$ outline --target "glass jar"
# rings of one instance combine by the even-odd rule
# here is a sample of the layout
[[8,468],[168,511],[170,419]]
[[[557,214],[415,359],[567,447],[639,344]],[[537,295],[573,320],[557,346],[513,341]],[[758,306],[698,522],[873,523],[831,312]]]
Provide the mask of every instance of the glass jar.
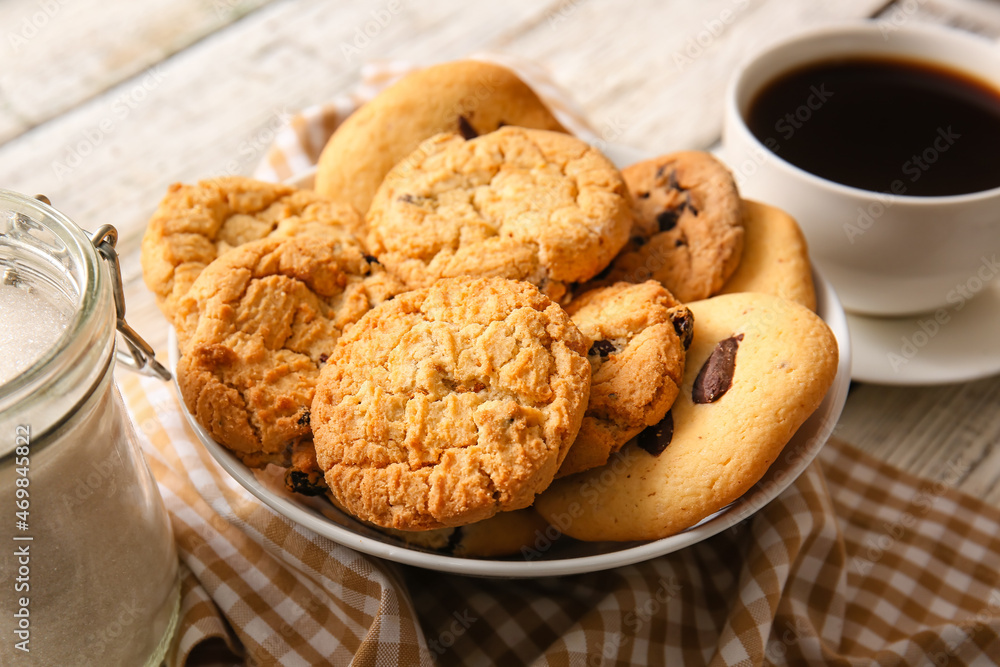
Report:
[[[113,227],[104,227],[92,240],[67,217],[42,202],[0,189],[0,291],[0,320],[0,377],[7,377],[0,386],[0,544],[0,665],[157,665],[162,660],[176,628],[179,605],[178,563],[170,524],[155,482],[145,462],[113,378],[116,356],[116,330],[134,336],[125,323]],[[123,340],[126,356],[143,361],[143,343]]]

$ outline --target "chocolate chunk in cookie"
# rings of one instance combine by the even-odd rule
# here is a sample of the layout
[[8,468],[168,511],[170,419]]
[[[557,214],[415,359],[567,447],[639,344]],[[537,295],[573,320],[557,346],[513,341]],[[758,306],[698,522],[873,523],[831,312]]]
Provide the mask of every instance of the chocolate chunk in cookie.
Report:
[[736,368],[736,359],[739,343],[743,338],[743,333],[725,339],[719,342],[700,370],[692,386],[692,399],[694,403],[702,404],[715,402],[725,394],[731,387]]
[[458,121],[458,126],[459,132],[464,139],[468,140],[480,136],[464,116],[459,116]]
[[674,327],[675,332],[681,341],[685,350],[689,348],[693,337],[694,327],[693,317],[690,310],[681,308],[671,309],[671,321]]
[[588,352],[588,356],[596,355],[602,358],[607,358],[612,353],[617,351],[617,347],[613,342],[606,340],[599,340],[594,342]]
[[705,298],[717,293],[739,264],[743,246],[742,205],[735,182],[727,168],[710,154],[696,151],[687,151],[670,154],[635,164],[622,171],[632,196],[635,221],[631,236],[641,241],[630,243],[614,261],[605,281],[639,282],[652,278],[659,281],[683,303]]
[[659,456],[666,448],[672,439],[674,427],[672,413],[668,411],[664,419],[654,426],[650,426],[643,430],[637,437],[636,441],[638,446],[652,456]]
[[284,481],[286,489],[294,493],[307,496],[315,496],[327,494],[328,488],[323,473],[316,460],[315,448],[311,438],[304,438],[293,446],[289,468],[286,470]]

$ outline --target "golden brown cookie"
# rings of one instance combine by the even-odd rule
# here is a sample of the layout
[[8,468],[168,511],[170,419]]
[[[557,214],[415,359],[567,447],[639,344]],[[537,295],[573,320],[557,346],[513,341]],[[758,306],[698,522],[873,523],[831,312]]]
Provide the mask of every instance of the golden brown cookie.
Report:
[[666,420],[638,435],[604,466],[554,482],[534,505],[542,516],[562,527],[573,538],[591,541],[615,540],[622,541],[660,539],[693,525],[739,498],[761,478],[799,427],[819,405],[837,373],[838,349],[834,335],[819,317],[801,305],[768,294],[744,293],[720,296],[688,304],[695,317],[696,326],[681,389]]
[[438,135],[421,144],[417,151],[394,167],[382,183],[367,215],[369,250],[411,288],[426,287],[439,278],[466,275],[500,276],[530,282],[557,301],[565,295],[567,283],[586,280],[602,270],[627,240],[632,217],[622,176],[610,161],[592,147],[571,136],[553,132],[507,127],[469,141],[457,135]]
[[319,371],[332,352],[338,337],[373,306],[395,295],[402,287],[354,246],[314,237],[257,240],[225,253],[206,268],[177,306],[178,332],[186,331],[176,377],[188,410],[216,440],[233,451],[251,468],[271,463],[288,466],[294,443],[310,434],[310,406]]
[[588,342],[563,310],[528,283],[495,278],[442,279],[429,288],[404,293],[370,311],[339,341],[321,375],[311,413],[318,460],[335,500],[353,516],[386,528],[421,530],[474,523],[502,511],[526,508],[551,481],[580,426],[590,389],[590,366],[586,358]]
[[717,292],[738,266],[743,246],[742,205],[734,179],[726,167],[709,153],[697,151],[684,151],[666,155],[629,166],[622,172],[632,197],[635,221],[629,245],[612,263],[609,273],[601,278],[603,283],[619,281],[640,282],[652,278],[661,282],[675,297],[684,302],[707,298]]
[[157,303],[169,320],[173,321],[177,304],[207,265],[228,249],[269,236],[284,237],[304,235],[316,235],[360,246],[353,234],[361,229],[362,219],[353,208],[320,196],[313,192],[242,177],[223,177],[202,181],[195,185],[173,184],[148,224],[142,243],[141,261],[146,285],[156,295]]
[[462,526],[421,531],[403,531],[373,526],[378,530],[397,538],[411,546],[462,557],[487,558],[510,556],[524,552],[531,553],[542,535],[548,541],[546,533],[553,534],[550,525],[532,507],[524,509],[499,513],[485,520]]
[[421,142],[439,133],[456,133],[468,137],[486,134],[506,125],[565,132],[560,124],[529,87],[508,69],[491,63],[466,60],[432,66],[407,75],[349,116],[330,138],[319,159],[315,187],[320,193],[350,204],[363,214],[367,211],[377,188],[393,166],[416,149]]
[[806,240],[795,220],[782,210],[759,202],[743,200],[745,240],[740,264],[719,293],[758,292],[773,294],[805,306],[812,310],[816,310],[816,297]]
[[639,284],[621,283],[590,291],[574,299],[566,308],[572,320],[591,342],[588,356],[592,369],[590,400],[578,435],[558,472],[559,477],[604,465],[610,455],[645,428],[661,421],[674,402],[684,371],[686,347],[690,345],[694,324],[689,308],[679,304],[663,286],[654,280]]

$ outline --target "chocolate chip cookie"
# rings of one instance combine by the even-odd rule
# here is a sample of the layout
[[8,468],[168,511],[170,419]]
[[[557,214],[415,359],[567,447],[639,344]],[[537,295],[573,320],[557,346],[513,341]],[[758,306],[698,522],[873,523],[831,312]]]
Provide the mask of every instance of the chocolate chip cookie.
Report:
[[362,219],[354,209],[308,191],[242,177],[222,177],[203,181],[195,185],[173,184],[148,224],[142,243],[141,261],[146,284],[155,295],[159,306],[169,320],[173,321],[177,304],[207,265],[226,250],[270,236],[285,237],[306,235],[323,237],[360,246],[354,234],[361,229]]
[[659,281],[682,302],[704,299],[716,293],[737,268],[743,247],[742,205],[734,179],[726,167],[709,153],[697,151],[685,151],[666,155],[629,166],[622,172],[632,197],[635,221],[629,244],[613,262],[607,275],[602,277],[602,284],[617,281],[639,282],[652,278]]
[[367,211],[378,187],[391,168],[418,147],[421,142],[439,133],[455,133],[467,138],[487,134],[505,125],[566,132],[532,90],[508,68],[485,62],[465,60],[432,66],[407,75],[349,116],[330,138],[319,159],[315,187],[320,193],[351,205],[363,214]]
[[369,250],[411,288],[426,287],[439,278],[466,275],[500,276],[530,282],[557,301],[565,295],[567,283],[587,280],[604,268],[626,242],[632,222],[628,196],[622,176],[609,160],[584,142],[568,135],[540,130],[507,127],[469,141],[457,135],[439,135],[428,140],[389,172],[378,191],[367,216]]
[[311,413],[318,461],[336,502],[353,516],[386,528],[420,530],[462,525],[486,519],[498,512],[527,507],[552,480],[578,430],[587,404],[591,372],[586,356],[589,343],[562,309],[530,284],[498,278],[455,278],[441,280],[428,288],[404,293],[370,311],[338,342],[320,378]]
[[571,537],[588,541],[660,539],[690,527],[739,498],[758,481],[807,417],[818,407],[837,374],[838,343],[827,325],[806,307],[771,295],[750,292],[720,296],[688,304],[697,321],[680,392],[664,422],[645,430],[603,466],[555,482],[536,501],[535,508],[550,521],[568,513],[575,519],[563,529]]
[[204,270],[177,306],[178,334],[183,340],[176,378],[188,410],[216,440],[233,451],[249,467],[262,467],[268,463],[288,465],[295,443],[310,435],[310,407],[317,378],[341,334],[373,307],[396,294],[402,287],[354,246],[314,237],[257,240],[223,254]]
[[686,350],[692,339],[694,323],[690,310],[677,302],[663,286],[654,280],[639,284],[621,283],[590,291],[574,299],[566,308],[573,321],[592,343],[587,353],[592,369],[590,398],[580,431],[557,475],[561,477],[605,464],[609,456],[645,428],[661,421],[674,402],[684,371]]

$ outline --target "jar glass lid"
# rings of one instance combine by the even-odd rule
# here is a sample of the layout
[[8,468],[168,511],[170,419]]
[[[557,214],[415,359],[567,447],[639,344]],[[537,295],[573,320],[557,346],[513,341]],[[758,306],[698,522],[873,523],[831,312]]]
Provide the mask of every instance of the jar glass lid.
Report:
[[10,191],[0,190],[0,397],[20,393],[21,389],[34,384],[50,362],[85,333],[83,329],[105,286],[104,275],[99,269],[97,255],[83,231],[72,222],[44,203]]

